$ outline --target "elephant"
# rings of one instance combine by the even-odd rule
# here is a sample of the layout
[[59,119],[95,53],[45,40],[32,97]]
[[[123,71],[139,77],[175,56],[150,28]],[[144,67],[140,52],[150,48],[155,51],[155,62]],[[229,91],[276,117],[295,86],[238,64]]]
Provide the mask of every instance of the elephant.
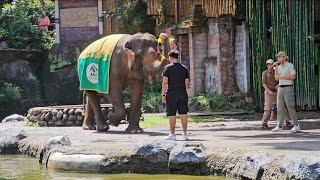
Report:
[[109,112],[108,117],[109,122],[111,125],[118,126],[121,120],[125,118],[126,114],[122,92],[129,87],[131,88],[130,107],[130,111],[127,118],[129,123],[128,127],[126,128],[126,132],[131,133],[142,133],[143,129],[139,126],[139,122],[141,114],[141,107],[144,82],[144,78],[147,73],[159,74],[167,63],[167,60],[160,61],[157,52],[157,42],[156,37],[148,33],[139,33],[132,35],[128,34],[120,38],[112,54],[110,65],[110,70],[109,74],[110,78],[109,83],[109,94],[101,94],[95,91],[87,90],[85,92],[87,99],[85,115],[82,127],[85,130],[89,130],[106,131],[109,129],[109,125],[102,118],[100,103],[101,97],[106,96],[114,108],[114,112]]

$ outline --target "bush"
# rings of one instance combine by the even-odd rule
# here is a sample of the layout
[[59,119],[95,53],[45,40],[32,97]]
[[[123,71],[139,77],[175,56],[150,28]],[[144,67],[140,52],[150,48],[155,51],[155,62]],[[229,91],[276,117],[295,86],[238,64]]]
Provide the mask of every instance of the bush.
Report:
[[[29,0],[27,1],[15,1],[10,4],[8,3],[3,5],[1,10],[0,19],[0,39],[7,40],[10,47],[15,48],[26,48],[28,45],[32,48],[47,50],[51,48],[54,42],[54,38],[47,34],[40,31],[37,25],[38,18],[41,16],[42,9],[38,0]],[[48,14],[49,17],[53,15],[54,9],[54,3],[50,1],[46,1],[44,9]]]
[[1,103],[0,110],[0,119],[1,119],[6,116],[15,113],[23,113],[26,107],[26,100],[24,99],[22,90],[18,87],[10,83],[0,81],[0,105]]
[[242,98],[232,96],[228,96],[220,95],[216,93],[208,93],[202,95],[191,97],[190,100],[191,104],[196,103],[198,103],[201,111],[215,111],[213,112],[226,111],[249,112],[253,111],[252,107],[251,107],[247,104],[245,102]]

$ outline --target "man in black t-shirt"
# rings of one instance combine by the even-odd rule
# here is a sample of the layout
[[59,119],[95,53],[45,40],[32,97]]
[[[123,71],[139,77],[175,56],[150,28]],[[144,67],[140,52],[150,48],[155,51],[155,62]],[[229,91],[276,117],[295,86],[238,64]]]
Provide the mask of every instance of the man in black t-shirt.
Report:
[[164,139],[169,140],[176,140],[175,130],[176,120],[176,112],[180,113],[181,120],[181,124],[183,131],[183,140],[188,140],[187,129],[188,119],[187,115],[188,109],[188,96],[186,88],[189,88],[189,80],[190,78],[188,69],[185,66],[178,62],[179,51],[175,50],[171,50],[169,53],[169,58],[170,64],[166,65],[163,72],[162,93],[162,102],[167,104],[167,116],[169,117],[170,125],[170,129],[171,133]]

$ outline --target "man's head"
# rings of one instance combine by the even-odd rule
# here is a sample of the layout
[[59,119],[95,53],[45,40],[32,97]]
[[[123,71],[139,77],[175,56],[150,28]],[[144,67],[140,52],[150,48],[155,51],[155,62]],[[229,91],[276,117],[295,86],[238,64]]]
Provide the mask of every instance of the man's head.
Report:
[[284,63],[284,62],[288,61],[288,57],[286,53],[287,52],[281,51],[280,52],[276,54],[276,56],[278,60],[280,63]]
[[177,61],[179,57],[179,51],[175,50],[171,50],[168,54],[169,58],[169,60],[171,63]]
[[46,11],[42,11],[42,15],[41,13],[42,16],[46,16]]
[[274,60],[273,59],[269,59],[266,61],[266,65],[269,70],[272,70],[272,67],[274,63]]

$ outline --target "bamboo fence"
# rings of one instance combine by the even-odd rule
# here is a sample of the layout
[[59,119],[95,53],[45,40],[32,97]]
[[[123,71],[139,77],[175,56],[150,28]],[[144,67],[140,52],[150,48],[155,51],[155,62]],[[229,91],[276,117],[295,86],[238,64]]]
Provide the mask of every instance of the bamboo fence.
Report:
[[[256,104],[260,105],[260,107],[263,107],[263,91],[261,79],[262,71],[266,68],[265,63],[266,59],[271,58],[275,59],[276,52],[281,51],[286,51],[289,57],[289,61],[294,64],[297,72],[295,83],[295,87],[296,103],[299,108],[306,110],[317,109],[319,106],[319,80],[317,72],[318,62],[319,61],[318,50],[315,43],[312,39],[312,35],[315,34],[315,4],[316,0],[293,0],[289,1],[285,0],[273,0],[269,1],[263,0],[247,0],[247,21],[249,25],[250,41],[251,49],[252,67],[253,93]],[[272,30],[271,31],[271,40],[267,38],[267,28],[266,26],[268,21],[271,21]]]

